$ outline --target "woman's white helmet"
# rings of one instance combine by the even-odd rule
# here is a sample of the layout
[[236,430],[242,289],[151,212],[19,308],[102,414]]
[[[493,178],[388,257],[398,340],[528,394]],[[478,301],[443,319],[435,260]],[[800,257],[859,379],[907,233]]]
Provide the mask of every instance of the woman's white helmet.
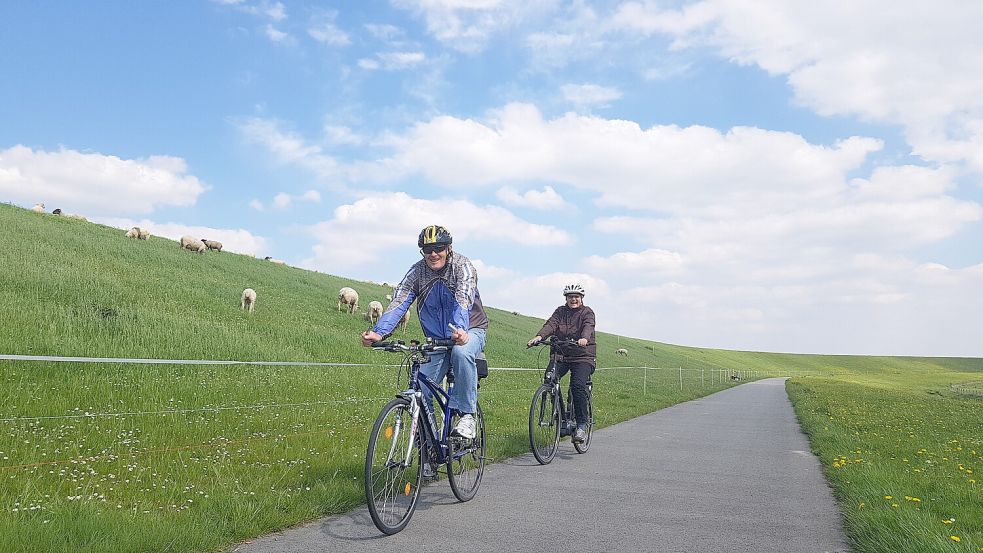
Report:
[[572,294],[578,294],[584,297],[585,293],[584,288],[579,284],[575,283],[566,285],[563,290],[563,295],[566,296]]

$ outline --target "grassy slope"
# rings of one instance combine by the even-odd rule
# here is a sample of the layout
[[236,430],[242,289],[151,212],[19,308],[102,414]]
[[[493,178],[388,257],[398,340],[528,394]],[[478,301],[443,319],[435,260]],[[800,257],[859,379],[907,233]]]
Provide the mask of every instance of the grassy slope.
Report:
[[[383,368],[204,367],[136,365],[35,364],[0,362],[0,414],[4,418],[80,415],[86,413],[134,413],[123,416],[0,422],[0,550],[79,550],[100,542],[102,550],[208,550],[324,513],[344,511],[361,501],[360,466],[366,431],[383,399],[393,393],[397,371]],[[387,293],[381,286],[277,265],[230,253],[196,255],[180,250],[175,242],[154,237],[145,242],[124,238],[121,230],[0,206],[0,353],[193,359],[237,359],[392,363],[394,359],[358,346],[357,335],[367,323],[336,311],[336,292],[343,285],[359,290],[363,306]],[[632,366],[687,368],[682,391],[675,371],[648,371],[646,395],[639,394],[637,370],[600,372],[595,377],[600,422],[608,424],[729,386],[693,369],[753,369],[764,375],[813,375],[803,381],[825,387],[830,380],[868,388],[895,389],[900,375],[919,375],[925,389],[950,396],[959,393],[949,385],[971,380],[966,371],[980,371],[981,360],[790,355],[689,348],[600,333],[599,366],[627,365],[613,350],[628,347]],[[482,387],[482,401],[490,420],[492,456],[499,457],[525,451],[525,413],[535,373],[495,373]],[[530,367],[537,359],[522,346],[543,321],[490,308],[492,326],[487,351],[492,366]],[[255,314],[239,311],[239,294],[247,286],[259,293]],[[62,462],[79,457],[90,459],[81,463]]]

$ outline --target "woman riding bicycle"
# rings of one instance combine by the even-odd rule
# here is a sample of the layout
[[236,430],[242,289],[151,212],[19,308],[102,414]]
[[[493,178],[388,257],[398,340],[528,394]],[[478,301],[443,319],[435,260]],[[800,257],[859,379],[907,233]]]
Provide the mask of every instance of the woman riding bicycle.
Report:
[[557,308],[538,333],[527,344],[531,346],[550,336],[565,339],[577,340],[578,346],[559,346],[562,360],[557,367],[557,380],[570,371],[571,377],[571,387],[577,425],[572,438],[573,443],[582,443],[586,437],[585,429],[588,419],[587,383],[596,366],[595,316],[592,309],[583,304],[584,288],[579,284],[569,284],[562,290],[567,302]]
[[452,339],[456,346],[449,351],[431,353],[429,362],[421,364],[420,371],[436,382],[442,382],[450,366],[454,367],[454,386],[449,405],[462,416],[453,430],[454,435],[470,439],[475,437],[476,430],[477,382],[476,357],[484,348],[488,318],[483,308],[477,286],[477,273],[470,259],[453,251],[451,234],[443,226],[431,225],[423,229],[417,239],[423,259],[414,264],[394,291],[393,299],[375,326],[362,334],[362,345],[370,346],[392,332],[416,298],[418,316],[425,336],[438,339]]

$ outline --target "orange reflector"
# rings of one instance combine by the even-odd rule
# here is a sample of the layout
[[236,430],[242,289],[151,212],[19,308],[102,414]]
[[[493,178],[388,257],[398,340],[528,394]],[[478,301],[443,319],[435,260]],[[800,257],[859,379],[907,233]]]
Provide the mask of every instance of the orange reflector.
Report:
[[404,495],[408,496],[410,494],[411,490],[411,484],[408,482],[407,482],[404,488]]
[[392,439],[392,438],[394,431],[392,427],[387,427],[385,431],[385,435],[387,439]]

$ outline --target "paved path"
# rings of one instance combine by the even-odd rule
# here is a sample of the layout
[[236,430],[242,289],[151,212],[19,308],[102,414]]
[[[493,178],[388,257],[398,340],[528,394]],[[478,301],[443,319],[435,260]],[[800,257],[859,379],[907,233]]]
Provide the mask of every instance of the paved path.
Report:
[[376,530],[365,508],[340,516],[330,517],[237,546],[236,553],[332,551],[382,552],[403,551],[479,552],[526,551],[602,552],[611,551],[766,553],[848,552],[837,509],[818,463],[796,421],[781,378],[748,383],[594,432],[590,452],[578,456],[568,441],[563,441],[552,465],[539,466],[529,454],[488,466],[477,497],[469,503],[457,503],[444,479],[423,489],[414,518],[403,532],[387,538]]

